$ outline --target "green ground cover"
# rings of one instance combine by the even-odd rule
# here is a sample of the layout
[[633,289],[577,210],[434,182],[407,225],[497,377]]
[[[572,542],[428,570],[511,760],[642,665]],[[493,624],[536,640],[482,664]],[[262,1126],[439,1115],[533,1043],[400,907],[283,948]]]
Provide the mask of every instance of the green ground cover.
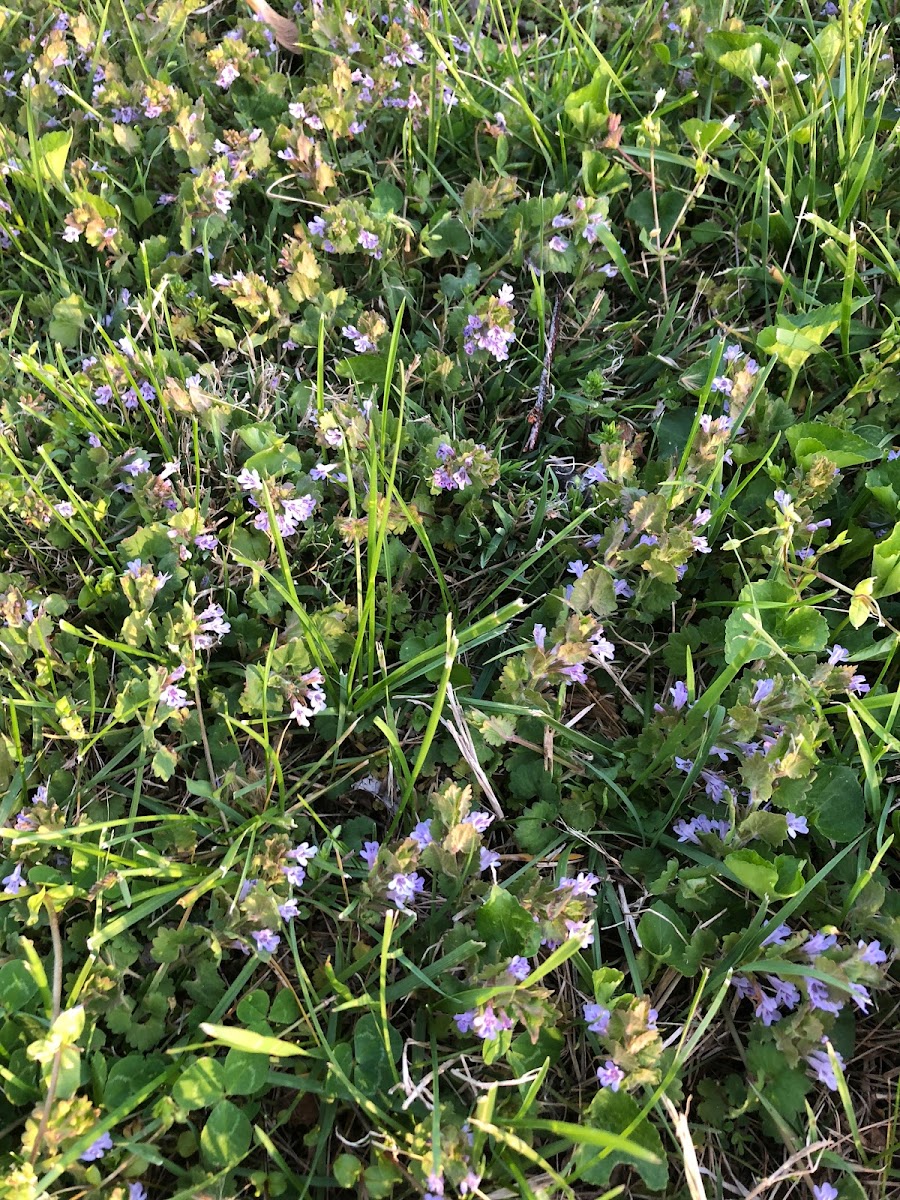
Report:
[[895,954],[900,942],[898,860],[900,553],[900,267],[896,2],[548,5],[532,1],[300,3],[277,24],[233,3],[28,2],[0,9],[0,1190],[2,1200],[278,1197],[713,1198],[849,1200],[900,1195]]

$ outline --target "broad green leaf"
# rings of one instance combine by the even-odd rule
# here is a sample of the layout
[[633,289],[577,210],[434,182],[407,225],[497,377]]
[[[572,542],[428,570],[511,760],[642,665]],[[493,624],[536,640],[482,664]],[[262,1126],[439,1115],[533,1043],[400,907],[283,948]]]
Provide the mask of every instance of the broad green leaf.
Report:
[[387,1090],[395,1080],[391,1064],[399,1060],[402,1047],[402,1040],[399,1033],[389,1025],[388,1032],[391,1049],[389,1055],[380,1021],[371,1013],[365,1013],[357,1022],[354,1030],[353,1045],[355,1062],[353,1080],[357,1087],[367,1094]]
[[806,806],[810,822],[821,835],[831,841],[843,844],[853,841],[862,831],[865,821],[865,802],[863,790],[856,772],[849,767],[838,765],[824,765],[819,768],[807,797]]
[[235,1165],[241,1161],[249,1149],[252,1138],[252,1126],[247,1116],[230,1100],[221,1100],[213,1109],[202,1131],[200,1141],[203,1158],[213,1169],[222,1169]]
[[702,156],[709,155],[727,140],[733,131],[737,117],[733,114],[722,120],[703,120],[696,118],[681,122],[681,129],[697,153]]
[[223,1069],[223,1087],[226,1095],[251,1095],[264,1086],[269,1072],[269,1059],[267,1055],[250,1053],[246,1051],[231,1048],[226,1056]]
[[36,141],[35,154],[39,170],[42,177],[57,186],[63,187],[66,164],[73,137],[72,131],[57,130],[45,134]]
[[[593,1186],[603,1187],[608,1184],[613,1170],[620,1165],[630,1165],[638,1171],[647,1187],[653,1191],[662,1191],[668,1182],[668,1168],[660,1136],[655,1127],[646,1116],[634,1128],[630,1128],[640,1118],[640,1109],[635,1099],[625,1091],[614,1092],[607,1088],[598,1090],[588,1109],[586,1125],[589,1130],[601,1131],[607,1135],[622,1135],[628,1129],[627,1140],[631,1145],[627,1148],[615,1147],[602,1158],[598,1156],[598,1146],[584,1141],[576,1147],[573,1158],[574,1165],[581,1180]],[[635,1147],[639,1147],[643,1154],[635,1154]]]
[[866,487],[878,501],[892,516],[897,517],[900,512],[900,459],[890,461],[886,461],[868,471],[865,478]]
[[339,1187],[346,1189],[353,1188],[362,1170],[362,1162],[356,1157],[348,1153],[340,1153],[334,1160],[332,1164],[332,1172]]
[[587,570],[574,582],[570,599],[572,605],[576,612],[581,613],[593,612],[597,617],[604,618],[615,612],[617,605],[612,575],[605,567],[597,565]]
[[802,422],[793,426],[786,431],[786,437],[797,462],[802,468],[809,469],[816,454],[823,455],[840,468],[858,465],[881,457],[882,453],[880,446],[850,431],[836,428],[820,422]]
[[495,946],[498,954],[502,957],[517,955],[529,956],[536,950],[540,937],[539,929],[530,915],[510,893],[497,885],[493,885],[485,902],[478,911],[475,921],[477,932],[487,942]]
[[213,1107],[224,1096],[224,1071],[221,1063],[209,1057],[201,1057],[190,1064],[175,1084],[173,1090],[173,1098],[179,1107],[188,1110]]
[[10,1014],[24,1009],[38,989],[27,964],[20,959],[14,959],[5,963],[0,969],[0,1006]]
[[49,337],[68,349],[77,345],[81,334],[86,326],[90,310],[81,296],[69,295],[56,303],[53,307],[49,330]]
[[774,896],[777,888],[778,872],[773,863],[764,859],[755,850],[743,849],[726,855],[724,861],[726,866],[742,884],[761,898]]

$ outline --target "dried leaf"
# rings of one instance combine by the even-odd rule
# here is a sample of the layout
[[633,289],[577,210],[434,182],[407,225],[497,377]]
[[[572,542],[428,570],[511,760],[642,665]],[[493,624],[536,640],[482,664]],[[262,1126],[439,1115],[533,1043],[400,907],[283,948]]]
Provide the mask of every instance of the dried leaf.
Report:
[[248,0],[249,5],[254,12],[272,31],[278,43],[285,49],[292,53],[301,53],[301,48],[298,39],[298,30],[295,22],[278,14],[265,0]]

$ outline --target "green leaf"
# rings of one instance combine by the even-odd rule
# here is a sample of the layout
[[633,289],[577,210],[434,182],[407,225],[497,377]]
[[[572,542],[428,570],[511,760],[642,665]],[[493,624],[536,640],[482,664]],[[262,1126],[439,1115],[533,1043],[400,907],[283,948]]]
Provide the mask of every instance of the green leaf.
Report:
[[708,156],[730,137],[736,121],[736,116],[732,114],[724,120],[711,120],[691,119],[681,123],[681,129],[699,155]]
[[156,751],[151,762],[152,771],[155,776],[166,781],[170,780],[174,774],[179,761],[176,753],[168,747],[159,746]]
[[595,566],[584,572],[573,584],[570,602],[577,613],[592,612],[600,618],[606,617],[616,611],[617,603],[614,588],[614,581],[610,572],[604,566]]
[[263,1054],[275,1057],[310,1056],[310,1052],[290,1043],[277,1038],[261,1034],[245,1029],[203,1022],[199,1027],[208,1036],[225,1045],[256,1054]]
[[346,1189],[353,1188],[362,1170],[362,1164],[359,1159],[348,1153],[342,1153],[337,1156],[332,1165],[332,1172],[339,1187]]
[[213,1107],[224,1096],[224,1071],[221,1063],[209,1057],[201,1057],[191,1063],[175,1084],[173,1090],[173,1098],[179,1107],[188,1110]]
[[77,346],[81,333],[86,325],[89,313],[88,306],[81,296],[70,295],[58,301],[52,308],[52,317],[49,327],[49,337],[64,347],[69,348]]
[[116,1060],[110,1066],[103,1092],[103,1103],[106,1110],[110,1112],[128,1104],[130,1098],[137,1095],[154,1079],[166,1070],[168,1064],[162,1056],[158,1055],[145,1056],[136,1054],[132,1054]]
[[265,1085],[269,1070],[269,1060],[267,1055],[251,1053],[233,1048],[228,1051],[224,1062],[223,1077],[225,1095],[251,1095]]
[[486,900],[476,915],[475,924],[479,934],[485,941],[494,946],[501,957],[510,957],[516,955],[529,956],[535,952],[540,939],[539,929],[530,915],[509,892],[494,884]]
[[65,168],[73,137],[72,130],[64,131],[60,130],[47,133],[37,140],[35,148],[35,155],[40,175],[46,180],[61,188],[64,186]]
[[801,861],[790,856],[778,855],[772,863],[753,850],[744,849],[725,855],[724,864],[741,883],[761,899],[772,898],[785,898],[796,894],[804,885]]
[[844,468],[875,460],[881,457],[882,453],[880,446],[850,431],[836,428],[820,422],[802,422],[789,428],[785,435],[797,463],[805,470],[810,468],[815,455],[822,454],[838,468]]
[[432,258],[439,258],[448,253],[452,253],[458,256],[466,256],[471,248],[471,238],[465,227],[458,218],[445,214],[427,226],[422,232],[420,240],[420,248],[423,254]]
[[743,849],[726,855],[724,861],[726,866],[741,883],[759,897],[764,898],[774,896],[777,887],[778,873],[773,863],[764,859],[755,850]]
[[354,1082],[359,1089],[367,1094],[387,1090],[395,1080],[391,1064],[398,1060],[401,1052],[402,1040],[399,1033],[389,1025],[388,1032],[391,1048],[390,1057],[386,1048],[381,1024],[374,1014],[366,1013],[357,1021],[354,1031],[353,1045],[354,1051]]
[[252,1129],[249,1119],[235,1104],[228,1100],[221,1100],[213,1109],[201,1134],[200,1142],[203,1158],[214,1169],[223,1169],[239,1163],[248,1152],[252,1138]]
[[856,773],[849,766],[821,766],[813,781],[806,803],[808,818],[823,837],[840,844],[851,842],[862,832],[865,822],[865,801],[863,789]]
[[784,842],[788,835],[786,817],[780,813],[768,812],[760,810],[752,813],[741,822],[738,828],[738,834],[741,839],[746,840],[760,838],[772,846],[777,846]]
[[884,462],[866,472],[865,483],[866,487],[884,508],[893,516],[897,516],[900,511],[900,459]]
[[[792,316],[782,313],[776,317],[776,325],[764,328],[757,337],[757,345],[793,372],[798,372],[810,356],[821,353],[824,340],[839,327],[842,317],[841,305],[834,304],[820,307],[802,315]],[[817,427],[817,423],[805,423]]]
[[598,1091],[587,1110],[587,1129],[601,1131],[606,1135],[621,1135],[628,1129],[627,1139],[633,1147],[638,1147],[645,1153],[638,1155],[631,1149],[615,1147],[602,1158],[598,1158],[598,1146],[583,1142],[576,1147],[572,1160],[580,1178],[590,1185],[603,1187],[608,1184],[613,1170],[620,1165],[630,1165],[638,1171],[647,1187],[653,1191],[662,1191],[668,1182],[668,1168],[659,1133],[646,1116],[638,1122],[640,1110],[636,1101],[626,1092],[603,1088]]
[[900,522],[898,522],[888,537],[875,545],[873,550],[872,569],[874,580],[874,598],[884,598],[900,592]]
[[14,959],[0,966],[0,1004],[10,1014],[24,1009],[38,989],[27,964],[20,959]]

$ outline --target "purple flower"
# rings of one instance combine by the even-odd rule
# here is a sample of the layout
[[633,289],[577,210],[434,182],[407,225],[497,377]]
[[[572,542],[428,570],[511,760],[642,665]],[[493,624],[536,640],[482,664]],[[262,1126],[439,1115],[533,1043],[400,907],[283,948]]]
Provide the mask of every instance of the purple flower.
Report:
[[305,867],[318,853],[318,847],[311,845],[305,841],[299,845],[287,851],[287,857],[300,864]]
[[595,886],[600,882],[599,877],[592,873],[582,873],[578,874],[576,878],[562,878],[557,886],[556,891],[568,890],[573,897],[584,896],[596,896]]
[[751,705],[755,706],[768,698],[772,693],[775,687],[775,680],[767,678],[756,682],[755,689],[750,701]]
[[271,930],[266,928],[252,931],[252,936],[256,943],[258,952],[274,952],[280,943],[280,937]]
[[603,483],[608,481],[608,475],[605,467],[600,461],[586,469],[582,478],[585,483],[592,484],[596,484]]
[[712,799],[714,803],[722,803],[729,790],[728,785],[722,777],[716,772],[704,769],[701,773],[701,778],[704,782],[704,789],[706,794]]
[[807,834],[809,833],[807,817],[799,816],[791,812],[787,812],[786,816],[788,836],[793,840],[798,833]]
[[232,63],[226,63],[222,68],[217,77],[216,82],[220,88],[227,91],[240,74],[239,69]]
[[23,877],[21,864],[17,864],[13,872],[2,879],[4,894],[17,895],[22,888],[27,886],[27,880]]
[[849,651],[844,647],[836,643],[832,649],[828,661],[828,665],[835,666],[849,658]]
[[587,674],[583,663],[570,665],[562,668],[560,673],[570,682],[581,683],[587,683]]
[[173,710],[189,706],[192,702],[189,698],[184,690],[174,685],[169,685],[162,690],[160,694],[160,702]]
[[479,873],[483,873],[488,870],[492,870],[498,867],[501,861],[500,856],[495,852],[482,847],[479,852]]
[[563,253],[569,248],[569,243],[567,239],[559,235],[556,235],[550,239],[548,244],[550,249],[558,253]]
[[381,258],[380,241],[379,236],[365,229],[359,231],[358,240],[358,244],[368,251],[372,257]]
[[531,972],[531,967],[528,959],[522,956],[516,955],[510,961],[506,968],[506,972],[519,982],[523,982]]
[[589,919],[581,921],[566,919],[565,924],[567,935],[567,940],[575,939],[579,940],[584,947],[591,946],[594,942],[594,928],[593,921]]
[[780,1020],[782,1015],[778,1009],[777,1004],[777,999],[773,996],[767,996],[763,993],[759,996],[755,1011],[756,1017],[761,1020],[762,1024],[768,1027]]
[[535,624],[533,631],[533,637],[535,645],[539,650],[543,651],[545,644],[547,631],[545,626],[541,624]]
[[479,1188],[482,1177],[476,1174],[474,1171],[470,1170],[464,1178],[460,1182],[458,1186],[458,1190],[461,1197],[474,1192]]
[[681,710],[689,701],[688,689],[683,681],[678,680],[673,687],[668,690],[672,700],[673,707],[677,710]]
[[692,760],[685,758],[675,756],[674,761],[677,768],[679,770],[686,774],[690,773],[694,765]]
[[860,955],[860,961],[872,965],[880,964],[887,961],[887,955],[884,950],[880,947],[880,943],[877,939],[867,944],[861,939],[857,944],[858,949],[862,951]]
[[786,939],[791,936],[791,930],[787,924],[781,924],[772,930],[763,940],[761,944],[763,946],[783,944]]
[[838,943],[836,935],[826,935],[824,932],[820,931],[808,939],[801,947],[810,958],[815,958]]
[[697,834],[697,828],[694,822],[680,819],[674,823],[672,828],[677,837],[678,842],[683,843],[700,844]]
[[416,894],[421,893],[424,889],[424,878],[415,872],[405,874],[398,872],[393,876],[386,889],[389,897],[399,912],[409,912],[407,905],[414,899]]
[[872,997],[867,988],[858,983],[850,983],[850,989],[851,997],[859,1010],[866,1014],[869,1008],[873,1003]]
[[625,1073],[622,1069],[618,1067],[612,1059],[606,1061],[605,1065],[597,1069],[597,1078],[602,1087],[608,1087],[612,1092],[617,1092],[621,1084],[625,1077]]
[[484,1040],[489,1041],[496,1039],[499,1033],[511,1026],[511,1022],[508,1016],[495,1014],[493,1007],[489,1004],[482,1013],[475,1016],[472,1027],[475,1033]]
[[861,674],[854,674],[851,679],[846,691],[859,695],[865,695],[871,690],[870,686],[867,682],[865,676]]
[[570,573],[574,574],[576,578],[581,578],[584,573],[588,570],[587,564],[580,560],[570,561],[567,568]]
[[374,868],[381,844],[377,841],[366,841],[360,854],[360,856],[366,863],[370,871]]
[[128,1200],[147,1200],[147,1193],[143,1184],[139,1182],[133,1182],[128,1185]]
[[734,975],[731,981],[739,996],[744,999],[751,999],[755,995],[754,986],[750,979],[741,975]]
[[285,903],[278,905],[279,914],[284,921],[289,921],[299,914],[299,907],[295,899],[291,898]]
[[711,390],[728,396],[732,395],[733,385],[732,381],[726,376],[715,376],[711,385]]
[[821,1184],[812,1186],[812,1192],[813,1200],[837,1200],[838,1192],[834,1186],[827,1182]]
[[463,823],[472,825],[478,833],[484,833],[493,822],[495,818],[493,814],[479,810],[474,810],[463,819]]
[[844,1004],[839,1001],[832,1001],[829,997],[828,987],[819,979],[812,977],[804,977],[809,1001],[812,1008],[836,1014],[842,1010]]
[[[836,1091],[838,1087],[837,1079],[834,1066],[828,1053],[823,1050],[816,1050],[806,1057],[807,1062],[815,1073],[818,1080],[823,1083],[832,1091]],[[832,1048],[832,1052],[839,1067],[843,1071],[845,1067],[845,1063],[841,1055]]]
[[607,1034],[610,1017],[610,1010],[596,1003],[588,1003],[583,1006],[583,1014],[589,1031],[603,1035]]
[[113,1144],[109,1132],[103,1132],[79,1157],[80,1161],[85,1162],[93,1162],[102,1158],[107,1151],[113,1149]]
[[453,1018],[460,1033],[465,1033],[472,1030],[476,1013],[475,1009],[471,1009],[459,1014],[455,1014]]
[[433,839],[431,831],[431,818],[418,822],[410,836],[415,841],[421,850],[432,843]]
[[776,976],[766,975],[767,979],[774,992],[774,999],[780,1007],[784,1007],[790,1010],[794,1009],[800,1001],[801,995],[798,988],[793,984]]
[[137,457],[129,463],[122,466],[122,471],[133,477],[146,473],[149,469],[149,462],[139,457]]

